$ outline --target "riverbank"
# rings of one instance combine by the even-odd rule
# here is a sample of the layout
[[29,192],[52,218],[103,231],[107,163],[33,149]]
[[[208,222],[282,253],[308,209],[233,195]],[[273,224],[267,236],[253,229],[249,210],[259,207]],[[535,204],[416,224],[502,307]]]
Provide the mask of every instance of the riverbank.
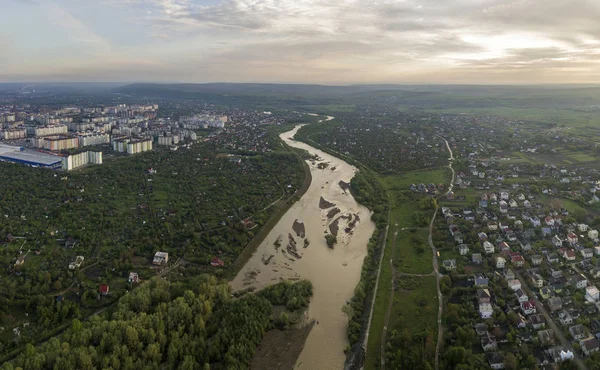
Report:
[[[296,369],[342,369],[345,361],[344,349],[347,345],[347,317],[341,310],[353,297],[355,287],[360,278],[362,264],[367,252],[367,243],[375,228],[375,224],[370,220],[371,212],[365,207],[358,204],[351,194],[339,185],[349,183],[356,172],[356,168],[338,158],[305,144],[292,139],[300,126],[279,136],[289,146],[307,151],[317,159],[308,162],[312,178],[311,184],[303,197],[290,207],[260,244],[255,252],[231,283],[234,290],[241,290],[251,287],[259,289],[283,279],[310,279],[314,287],[313,296],[308,311],[308,317],[317,321],[307,339],[304,347],[296,363]],[[331,222],[338,222],[338,241],[334,248],[327,248],[324,236],[328,233]],[[303,238],[292,229],[297,220],[303,222],[305,234]],[[324,209],[319,208],[321,196],[336,206]],[[340,212],[332,219],[326,216],[333,207],[339,208]],[[298,255],[291,254],[286,247],[291,245]]]

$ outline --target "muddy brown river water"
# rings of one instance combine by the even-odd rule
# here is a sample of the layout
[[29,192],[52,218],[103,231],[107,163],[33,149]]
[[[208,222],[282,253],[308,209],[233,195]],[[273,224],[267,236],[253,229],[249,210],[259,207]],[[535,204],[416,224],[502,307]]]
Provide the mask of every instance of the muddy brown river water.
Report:
[[[231,283],[233,290],[239,290],[251,287],[261,288],[284,279],[307,279],[313,282],[313,296],[307,313],[308,318],[318,321],[309,335],[294,369],[319,370],[342,369],[345,358],[344,349],[348,343],[346,335],[347,319],[341,308],[351,299],[355,287],[359,280],[363,260],[367,252],[367,243],[375,228],[375,224],[370,219],[370,210],[357,203],[350,193],[340,186],[340,180],[348,184],[356,171],[355,167],[337,158],[301,142],[293,141],[293,136],[301,126],[279,135],[290,146],[306,150],[312,155],[316,155],[320,159],[308,161],[313,179],[308,190],[300,200],[294,204],[280,220],[244,267]],[[337,243],[333,249],[328,247],[324,236],[337,226]],[[323,204],[321,198],[336,205]],[[336,206],[340,212],[331,212]],[[310,243],[304,248],[306,238]],[[300,231],[303,225],[304,237]],[[330,228],[331,223],[338,224]]]

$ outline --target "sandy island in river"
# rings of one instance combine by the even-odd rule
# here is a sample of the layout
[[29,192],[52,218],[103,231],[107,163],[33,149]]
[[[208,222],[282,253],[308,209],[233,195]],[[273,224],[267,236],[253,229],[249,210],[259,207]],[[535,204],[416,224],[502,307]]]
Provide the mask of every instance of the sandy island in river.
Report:
[[[341,309],[352,296],[355,287],[359,280],[363,260],[367,252],[367,243],[376,226],[370,219],[370,211],[356,202],[349,191],[349,183],[357,168],[339,159],[305,144],[290,139],[300,127],[279,135],[288,145],[306,150],[314,157],[308,161],[312,176],[312,184],[302,198],[290,208],[265,239],[251,258],[231,283],[234,291],[250,287],[261,288],[284,279],[307,279],[313,282],[314,292],[307,314],[309,320],[319,321],[311,330],[296,362],[295,369],[326,370],[343,368],[345,358],[344,349],[348,342],[346,336],[347,318]],[[324,237],[329,232],[332,221],[337,223],[337,243],[333,249],[327,247]],[[304,242],[310,239],[310,245]]]

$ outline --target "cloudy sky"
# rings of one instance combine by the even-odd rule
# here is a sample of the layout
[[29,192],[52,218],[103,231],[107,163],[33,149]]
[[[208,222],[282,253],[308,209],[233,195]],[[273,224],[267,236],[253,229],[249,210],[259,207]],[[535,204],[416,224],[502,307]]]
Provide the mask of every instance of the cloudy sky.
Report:
[[193,82],[290,82],[336,84],[367,83],[511,83],[600,83],[600,0],[225,0],[0,0],[0,82],[20,81]]

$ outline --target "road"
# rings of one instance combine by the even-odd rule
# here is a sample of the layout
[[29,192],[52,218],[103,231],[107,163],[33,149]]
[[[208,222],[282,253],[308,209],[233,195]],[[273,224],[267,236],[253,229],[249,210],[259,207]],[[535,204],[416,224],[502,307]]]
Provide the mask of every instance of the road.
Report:
[[[438,316],[437,320],[438,330],[438,336],[436,344],[435,359],[435,369],[439,370],[439,355],[443,338],[443,328],[442,324],[443,306],[443,296],[440,287],[440,274],[438,268],[437,250],[434,245],[432,240],[433,226],[436,217],[439,209],[437,201],[441,196],[436,198],[435,205],[435,210],[429,226],[429,231],[428,242],[432,250],[433,256],[432,262],[436,279],[436,285],[438,300]],[[448,190],[444,195],[449,194],[453,188],[455,180],[455,172],[452,165],[454,160],[453,152],[452,151],[447,140],[438,134],[437,136],[443,140],[450,155],[449,158],[449,162],[448,166],[452,173],[451,181]]]
[[376,296],[380,277],[381,267],[383,262],[383,258],[385,251],[387,241],[387,237],[389,229],[389,220],[386,228],[385,235],[382,247],[381,248],[381,253],[377,275],[375,285],[373,292],[372,299],[371,308],[368,321],[364,340],[362,345],[366,352],[370,330],[371,325],[372,321],[373,311],[375,304]]
[[548,325],[553,331],[559,340],[562,346],[571,351],[575,354],[574,362],[580,370],[588,370],[585,364],[579,355],[579,354],[574,351],[570,342],[567,340],[562,331],[556,324],[544,306],[537,298],[530,289],[525,279],[524,280],[519,271],[515,271],[515,274],[521,283],[522,288],[523,288],[530,298],[530,300],[534,300],[537,310],[537,312],[542,314],[545,318]]

